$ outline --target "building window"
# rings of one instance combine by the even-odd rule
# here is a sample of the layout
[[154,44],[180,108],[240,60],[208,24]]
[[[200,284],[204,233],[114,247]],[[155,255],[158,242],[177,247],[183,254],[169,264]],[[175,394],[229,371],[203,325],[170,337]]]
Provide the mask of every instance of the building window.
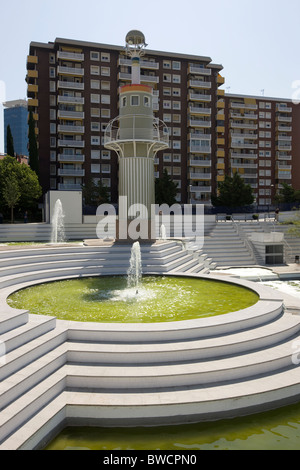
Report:
[[91,159],[99,159],[100,161],[100,150],[91,150]]
[[124,107],[127,105],[127,97],[125,96],[126,97],[122,97],[121,102],[121,106]]
[[91,51],[90,54],[90,58],[91,60],[95,60],[99,61],[100,59],[100,53],[96,51]]
[[146,107],[150,107],[150,98],[148,96],[144,96],[144,106]]
[[91,65],[90,71],[91,75],[100,75],[100,67],[98,66]]
[[56,109],[54,109],[50,108],[50,120],[56,120]]
[[163,68],[170,69],[171,67],[171,61],[165,60],[163,62]]
[[110,76],[110,68],[108,67],[101,67],[101,75],[106,76]]
[[55,59],[55,54],[51,53],[49,55],[49,63],[54,64],[55,64],[56,58]]
[[105,108],[101,109],[101,117],[104,118],[110,118],[110,109],[103,109]]
[[99,175],[100,171],[100,164],[91,164],[91,173],[98,173]]
[[91,80],[91,89],[100,89],[100,81],[98,80]]
[[91,108],[91,116],[94,117],[100,117],[100,109],[98,108]]
[[181,63],[178,61],[173,61],[172,65],[174,70],[180,70],[181,68]]
[[101,153],[101,158],[105,160],[109,160],[111,155],[110,156],[110,151],[108,150],[103,150]]
[[104,104],[110,104],[110,95],[101,95],[101,103]]
[[100,131],[100,123],[98,122],[91,122],[91,131]]
[[91,94],[91,103],[100,103],[100,95],[98,94]]
[[169,74],[164,74],[163,77],[163,81],[166,82],[171,82],[171,75]]
[[50,160],[51,162],[55,162],[56,160],[56,152],[54,151],[50,151]]
[[54,123],[50,123],[50,133],[52,134],[56,134],[56,124]]
[[91,145],[100,145],[100,137],[96,136],[92,136],[91,139]]
[[102,79],[101,84],[101,90],[110,90],[110,82],[108,81],[103,81]]
[[102,168],[100,169],[102,169],[102,173],[110,173],[111,169],[111,168],[110,164],[102,164]]
[[54,178],[50,178],[50,189],[55,190],[56,188],[56,179]]
[[139,106],[139,96],[137,95],[132,95],[131,98],[131,106]]
[[54,67],[50,67],[49,70],[49,77],[51,78],[55,78],[56,76],[56,69]]
[[102,52],[101,55],[101,61],[105,62],[109,62],[110,60],[110,53],[106,53]]
[[111,181],[110,178],[102,178],[102,182],[103,186],[108,187],[112,186],[111,185]]
[[54,81],[49,81],[49,88],[50,92],[56,92],[56,82]]
[[181,83],[181,76],[179,75],[173,75],[173,83]]

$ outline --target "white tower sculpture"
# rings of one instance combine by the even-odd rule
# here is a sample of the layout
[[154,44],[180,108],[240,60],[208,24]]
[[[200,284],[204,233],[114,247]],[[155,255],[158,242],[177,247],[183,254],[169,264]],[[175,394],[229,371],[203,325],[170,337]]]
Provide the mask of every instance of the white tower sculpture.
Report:
[[119,96],[120,110],[120,115],[108,124],[105,134],[105,147],[117,152],[119,164],[119,223],[129,223],[130,219],[129,209],[141,203],[146,209],[140,213],[139,218],[150,222],[151,212],[151,205],[155,203],[154,184],[154,159],[158,151],[169,147],[168,129],[163,122],[153,116],[153,90],[151,86],[142,84],[140,71],[141,65],[140,61],[146,46],[144,34],[139,31],[133,30],[126,35],[126,52],[131,57],[132,73],[132,83],[121,87]]

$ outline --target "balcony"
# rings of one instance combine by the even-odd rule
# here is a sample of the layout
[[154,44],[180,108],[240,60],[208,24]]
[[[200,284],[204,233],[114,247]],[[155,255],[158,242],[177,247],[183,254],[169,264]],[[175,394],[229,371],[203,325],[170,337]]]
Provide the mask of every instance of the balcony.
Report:
[[81,169],[58,169],[58,176],[74,176],[81,177],[85,176],[85,170]]
[[252,159],[256,159],[258,158],[258,154],[256,153],[236,153],[231,151],[230,154],[231,158],[235,158],[242,159],[244,158],[248,160]]
[[199,74],[204,75],[211,76],[212,72],[211,69],[210,69],[203,67],[191,64],[190,64],[188,68],[188,73],[191,74]]
[[212,82],[208,81],[198,80],[189,80],[188,83],[188,87],[191,88],[197,88],[210,89],[212,86]]
[[199,160],[191,159],[188,161],[188,165],[191,167],[211,167],[212,163],[212,161],[210,159],[206,160]]
[[287,122],[291,123],[292,121],[292,117],[288,116],[285,116],[280,115],[276,116],[276,121],[279,122]]
[[290,132],[292,131],[292,127],[290,126],[286,126],[278,124],[276,130],[279,132]]
[[277,102],[276,107],[276,111],[280,112],[284,112],[291,113],[292,111],[292,107],[287,107],[286,105],[278,104]]
[[66,190],[70,191],[72,190],[81,191],[82,189],[81,184],[58,184],[58,190]]
[[27,68],[32,70],[33,68],[34,70],[35,65],[39,64],[38,63],[38,56],[28,55],[27,58]]
[[253,163],[235,163],[231,162],[231,166],[232,168],[236,168],[253,169],[257,169],[258,167],[258,165]]
[[203,134],[192,132],[188,134],[188,139],[195,139],[211,141],[212,136],[210,135],[212,134]]
[[57,53],[57,57],[58,59],[76,61],[83,61],[84,59],[84,54],[80,53],[68,52],[62,51],[58,51]]
[[29,98],[27,104],[28,102],[28,108],[31,107],[38,107],[39,103],[38,99]]
[[210,173],[194,173],[190,172],[188,178],[191,180],[208,180],[210,181],[212,177],[212,174]]
[[257,110],[258,108],[259,107],[255,104],[244,103],[244,102],[239,103],[235,102],[231,102],[230,104],[231,108],[236,109],[248,109]]
[[233,138],[250,139],[257,140],[258,136],[257,134],[245,133],[234,133],[232,130],[231,132],[231,137]]
[[288,136],[282,135],[279,134],[277,137],[278,141],[280,141],[291,142],[292,140],[292,136]]
[[292,161],[290,160],[292,160],[292,156],[290,155],[286,155],[285,153],[277,152],[277,156],[276,154],[278,160]]
[[189,119],[188,124],[189,127],[196,127],[207,128],[211,128],[211,121],[199,120],[193,119]]
[[83,97],[63,96],[58,96],[58,103],[71,104],[84,104],[84,99]]
[[225,78],[220,75],[219,73],[217,79],[217,84],[222,85],[225,83]]
[[84,141],[74,140],[59,139],[58,142],[58,146],[61,147],[81,148],[84,148],[85,144],[85,142]]
[[196,93],[190,92],[189,95],[189,100],[194,101],[198,101],[211,102],[212,99],[211,95],[202,94],[200,93]]
[[287,170],[291,171],[292,169],[292,165],[282,164],[284,163],[278,162],[276,164],[276,168],[279,170]]
[[64,133],[79,134],[83,134],[85,131],[85,127],[83,126],[65,125],[58,125],[57,128],[58,132]]
[[231,148],[237,148],[254,149],[258,149],[258,145],[257,144],[247,143],[239,142],[237,143],[231,143]]
[[59,88],[66,89],[83,90],[84,90],[84,83],[73,82],[63,81],[61,81],[61,80],[57,82],[57,87]]
[[211,152],[211,146],[209,145],[202,145],[194,143],[191,143],[189,147],[189,152],[192,153],[210,154]]
[[217,108],[220,109],[224,109],[225,107],[225,102],[222,100],[218,100],[217,103]]
[[[158,70],[159,68],[159,63],[153,61],[141,60],[140,63],[140,67],[143,68],[155,70]],[[132,64],[132,63],[131,59],[127,59],[121,58],[118,61],[118,65],[121,66],[129,66],[129,68]]]
[[62,66],[58,66],[57,69],[57,73],[61,75],[65,75],[80,76],[84,76],[84,70],[83,68],[71,67]]
[[212,112],[211,108],[198,107],[194,106],[190,106],[189,108],[189,112],[192,114],[209,115],[211,115]]
[[58,157],[58,161],[60,162],[73,163],[83,163],[85,160],[85,156],[83,155],[69,155],[59,154]]
[[26,76],[27,81],[30,79],[34,79],[38,78],[38,71],[36,70],[28,70],[27,73],[27,78]]
[[258,129],[258,125],[257,124],[245,123],[233,122],[231,120],[230,124],[230,127],[234,129],[243,129],[256,130]]
[[288,144],[281,144],[279,141],[277,145],[277,150],[280,151],[290,151],[292,150],[292,146]]
[[84,119],[85,113],[83,112],[76,111],[72,111],[58,110],[57,116],[61,119]]
[[191,188],[191,192],[194,193],[211,193],[212,191],[212,187],[210,186],[192,186]]

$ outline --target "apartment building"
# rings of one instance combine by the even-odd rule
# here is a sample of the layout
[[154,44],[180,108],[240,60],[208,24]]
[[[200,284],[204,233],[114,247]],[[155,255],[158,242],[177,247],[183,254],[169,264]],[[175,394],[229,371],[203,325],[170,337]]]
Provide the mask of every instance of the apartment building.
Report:
[[236,171],[252,186],[258,205],[270,205],[283,182],[296,188],[300,188],[299,159],[299,148],[300,108],[290,100],[283,100],[271,98],[235,95],[226,95],[225,100],[226,140],[225,144],[228,154],[225,165],[225,171],[230,174]]
[[[226,172],[238,171],[253,187],[259,204],[269,204],[282,181],[299,184],[300,167],[297,158],[300,143],[294,130],[298,124],[298,108],[287,100],[280,100],[232,95],[225,95],[225,90],[221,88],[225,81],[222,75],[222,65],[212,63],[209,57],[198,56],[150,50],[146,49],[141,65],[141,83],[153,86],[155,116],[164,121],[168,127],[170,138],[170,149],[159,152],[155,161],[155,176],[160,177],[165,168],[178,184],[177,201],[183,203],[199,203],[210,204],[211,193],[217,190],[218,182],[223,180]],[[131,81],[131,62],[124,47],[57,38],[54,42],[30,44],[27,62],[28,106],[33,111],[39,148],[40,177],[43,190],[80,190],[82,185],[90,179],[99,180],[109,188],[112,203],[118,201],[118,166],[117,155],[104,147],[104,132],[110,120],[119,115],[119,89]]]

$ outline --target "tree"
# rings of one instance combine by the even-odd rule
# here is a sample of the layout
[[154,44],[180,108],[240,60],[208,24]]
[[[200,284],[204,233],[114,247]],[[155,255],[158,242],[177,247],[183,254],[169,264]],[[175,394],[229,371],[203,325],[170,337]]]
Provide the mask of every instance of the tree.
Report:
[[299,190],[295,190],[292,186],[287,184],[287,183],[282,182],[282,187],[279,191],[275,198],[278,203],[290,203],[299,202],[300,200],[300,192]]
[[241,207],[253,204],[254,200],[253,191],[250,185],[245,183],[239,174],[236,171],[233,176],[233,177],[226,175],[224,181],[219,183],[218,189],[220,194],[211,196],[211,201],[214,206],[237,207]]
[[[17,183],[17,193],[20,193],[17,203],[18,207],[24,210],[32,209],[36,209],[36,202],[42,194],[42,190],[39,184],[37,175],[29,166],[23,163],[21,164],[13,157],[8,156],[1,160],[0,161],[0,203],[7,205],[8,189],[4,190],[7,186],[7,180],[12,180]],[[12,184],[9,188],[9,193],[11,193]]]
[[104,186],[100,178],[96,184],[94,179],[90,178],[83,186],[82,184],[82,190],[84,201],[86,205],[97,206],[101,204],[109,202],[109,195],[108,188]]
[[168,173],[166,169],[164,169],[162,177],[155,180],[155,201],[157,205],[166,204],[170,206],[176,203],[176,199],[177,191],[178,184],[172,180]]
[[38,149],[35,131],[35,124],[32,111],[30,111],[29,116],[28,126],[29,126],[28,134],[28,138],[29,160],[29,165],[32,170],[38,175],[39,175],[39,166]]
[[3,191],[3,197],[6,204],[11,210],[11,223],[15,222],[14,221],[14,208],[17,204],[19,200],[21,195],[17,179],[13,174],[10,178],[5,179],[2,191]]
[[7,128],[6,142],[7,150],[7,155],[14,157],[15,154],[14,147],[13,135],[12,134],[10,125],[8,125]]

